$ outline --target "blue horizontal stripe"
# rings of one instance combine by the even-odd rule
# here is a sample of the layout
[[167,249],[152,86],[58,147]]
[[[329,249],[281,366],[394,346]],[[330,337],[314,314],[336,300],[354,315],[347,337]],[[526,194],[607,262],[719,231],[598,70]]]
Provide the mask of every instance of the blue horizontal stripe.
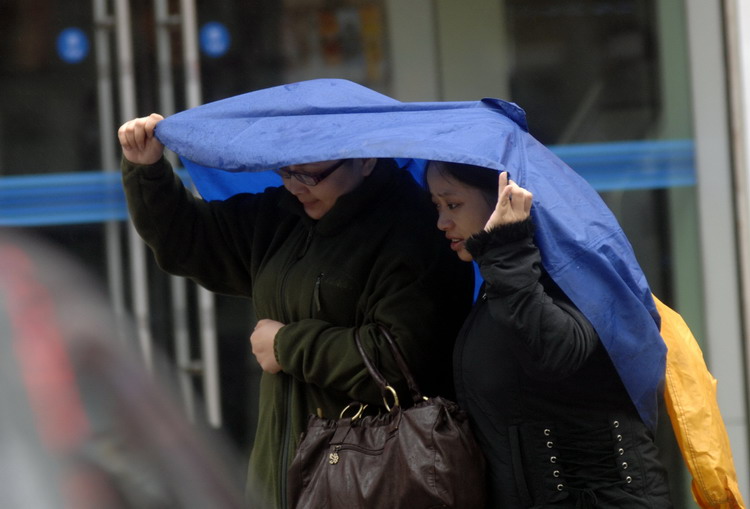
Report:
[[584,178],[598,191],[653,189],[693,186],[696,184],[694,166],[694,145],[692,140],[667,140],[665,141],[648,141],[556,146],[550,147],[553,152]]
[[92,223],[114,220],[123,220],[127,218],[124,195],[122,190],[119,172],[80,172],[22,176],[11,176],[0,178],[0,226],[35,226]]
[[[94,223],[109,221],[121,221],[127,219],[127,210],[119,172],[91,171],[87,172],[13,176],[0,177],[0,226],[37,226]],[[667,140],[567,145],[549,147],[553,152],[582,176],[598,191],[653,189],[692,186],[696,184],[694,166],[694,146],[692,140]],[[181,169],[178,174],[188,183],[190,177]]]

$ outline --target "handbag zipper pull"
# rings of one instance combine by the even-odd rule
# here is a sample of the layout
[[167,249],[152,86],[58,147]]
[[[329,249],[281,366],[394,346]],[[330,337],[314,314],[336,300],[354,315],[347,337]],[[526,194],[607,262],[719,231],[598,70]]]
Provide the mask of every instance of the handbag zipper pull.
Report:
[[338,463],[339,461],[339,456],[337,451],[341,449],[341,445],[338,445],[334,447],[334,451],[329,454],[329,464],[334,465]]

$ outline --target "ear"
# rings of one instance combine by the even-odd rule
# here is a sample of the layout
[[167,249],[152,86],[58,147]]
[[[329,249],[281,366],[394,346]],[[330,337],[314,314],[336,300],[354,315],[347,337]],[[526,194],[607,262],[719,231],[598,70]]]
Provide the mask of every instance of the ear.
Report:
[[366,177],[371,174],[377,162],[377,158],[367,158],[365,159],[361,159],[361,167],[362,175]]

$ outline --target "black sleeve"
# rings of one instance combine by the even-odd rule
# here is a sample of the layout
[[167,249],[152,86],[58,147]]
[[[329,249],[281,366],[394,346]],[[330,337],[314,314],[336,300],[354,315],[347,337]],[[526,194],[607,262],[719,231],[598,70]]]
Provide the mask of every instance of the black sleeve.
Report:
[[[251,272],[249,267],[254,234],[256,226],[253,218],[258,215],[257,211],[259,199],[257,195],[248,195],[221,202],[207,202],[196,196],[184,186],[179,176],[173,172],[170,164],[164,158],[153,165],[136,165],[122,159],[122,179],[131,218],[137,231],[153,252],[160,267],[171,274],[188,277],[212,291],[235,295],[249,295],[251,291]],[[238,218],[242,218],[242,224],[238,224]]]
[[498,324],[498,330],[511,331],[497,340],[509,340],[515,343],[511,346],[518,354],[518,361],[529,374],[553,379],[566,377],[578,371],[586,362],[598,346],[599,339],[591,324],[543,270],[540,253],[533,241],[534,223],[529,219],[477,234],[467,242],[467,248],[479,265],[481,274],[485,281],[485,292],[491,315]]

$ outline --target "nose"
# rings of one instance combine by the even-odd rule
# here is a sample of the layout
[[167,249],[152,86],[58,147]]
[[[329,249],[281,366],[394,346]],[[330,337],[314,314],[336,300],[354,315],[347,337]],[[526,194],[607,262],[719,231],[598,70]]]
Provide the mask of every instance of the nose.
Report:
[[437,224],[437,228],[442,231],[446,231],[451,227],[453,223],[445,214],[441,212],[438,216]]
[[308,190],[305,185],[295,178],[290,176],[282,178],[284,187],[291,193],[294,195],[298,195],[303,193]]

